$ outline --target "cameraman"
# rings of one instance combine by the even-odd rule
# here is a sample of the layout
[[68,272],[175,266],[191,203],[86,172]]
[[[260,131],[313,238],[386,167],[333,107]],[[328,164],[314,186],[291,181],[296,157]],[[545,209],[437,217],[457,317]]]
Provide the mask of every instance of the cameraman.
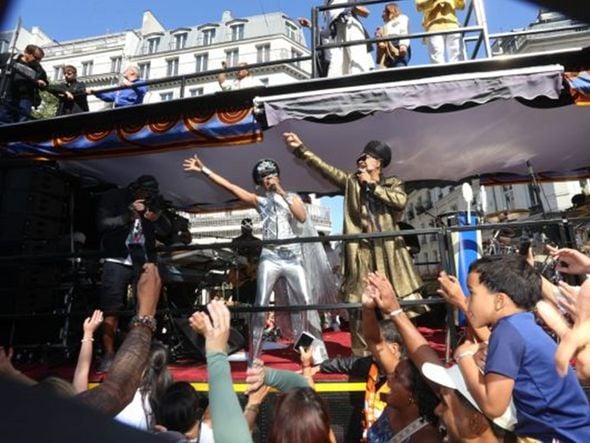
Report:
[[157,257],[154,251],[156,237],[169,235],[172,228],[170,221],[162,211],[160,204],[163,200],[160,194],[157,180],[152,175],[142,175],[124,189],[111,189],[101,196],[98,207],[98,228],[101,235],[101,247],[107,254],[103,264],[100,295],[100,307],[105,313],[102,335],[103,358],[97,372],[107,372],[113,359],[115,351],[115,335],[118,324],[118,312],[125,307],[128,285],[136,283],[145,262],[156,262]]

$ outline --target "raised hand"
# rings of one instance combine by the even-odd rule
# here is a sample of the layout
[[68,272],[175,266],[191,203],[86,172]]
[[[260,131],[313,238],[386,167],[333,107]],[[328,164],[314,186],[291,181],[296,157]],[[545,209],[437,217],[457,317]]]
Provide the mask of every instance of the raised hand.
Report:
[[207,306],[209,316],[203,312],[195,312],[189,319],[190,326],[197,332],[203,335],[206,340],[206,348],[207,352],[226,352],[230,331],[230,313],[224,302],[213,300]]
[[302,141],[301,140],[297,134],[292,132],[287,132],[283,133],[283,138],[286,145],[289,149],[293,150],[298,148],[302,145]]
[[264,384],[265,370],[263,361],[259,359],[256,359],[251,367],[248,368],[246,374],[246,382],[248,386],[246,391],[246,395],[256,391],[261,388]]
[[193,155],[195,156],[188,158],[183,161],[183,168],[185,171],[202,172],[204,165],[197,155]]
[[370,284],[377,288],[378,294],[374,295],[373,298],[376,304],[382,312],[388,314],[395,310],[399,309],[400,307],[394,288],[386,277],[382,274],[378,272],[374,272],[369,274],[367,278]]
[[465,296],[456,276],[448,275],[446,272],[442,271],[439,274],[438,280],[440,287],[436,292],[443,297],[450,304],[460,309],[465,309]]
[[555,260],[558,260],[558,264],[556,270],[563,273],[574,274],[581,274],[590,273],[590,257],[589,257],[574,249],[568,248],[564,248],[552,251],[552,255]]
[[576,319],[572,329],[567,331],[562,335],[562,339],[557,349],[555,359],[558,372],[563,376],[567,373],[568,366],[572,357],[576,356],[576,362],[577,376],[582,380],[588,380],[590,376],[590,336],[590,280],[586,280],[581,288],[576,301]]
[[86,318],[83,324],[84,338],[92,338],[95,331],[99,327],[103,320],[103,312],[100,310],[95,310],[91,316]]

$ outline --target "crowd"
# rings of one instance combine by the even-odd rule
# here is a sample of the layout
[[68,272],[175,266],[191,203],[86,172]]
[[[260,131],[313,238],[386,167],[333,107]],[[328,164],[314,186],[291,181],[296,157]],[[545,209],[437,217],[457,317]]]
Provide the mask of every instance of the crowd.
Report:
[[[56,97],[58,101],[56,116],[85,112],[89,110],[87,96],[92,95],[116,108],[141,104],[149,89],[140,76],[140,69],[132,64],[123,71],[120,87],[116,90],[96,91],[77,79],[77,70],[75,66],[67,65],[62,66],[64,82],[50,83],[41,63],[45,55],[43,49],[30,43],[21,54],[0,53],[0,68],[2,72],[0,114],[0,123],[4,124],[25,121],[31,119],[31,111],[42,103],[40,91],[46,91]],[[409,20],[396,2],[385,5],[382,15],[383,25],[375,30],[374,37],[380,38],[374,56],[372,43],[346,46],[347,42],[366,39],[370,37],[362,22],[362,18],[369,16],[369,10],[363,6],[333,8],[325,10],[323,16],[323,26],[320,32],[322,44],[339,44],[344,46],[320,49],[319,53],[318,70],[320,76],[334,77],[371,71],[377,67],[390,68],[407,66],[411,58]],[[426,32],[446,32],[425,38],[431,63],[457,62],[463,59],[462,34],[447,31],[460,28],[456,11],[464,8],[464,0],[415,0],[416,9],[423,13],[423,27]],[[252,76],[246,63],[240,63],[241,69],[235,72],[235,79],[229,79],[226,73],[219,74],[218,80],[221,90],[229,90],[263,86],[260,80]],[[325,6],[332,7],[348,1],[344,0],[325,0]],[[311,21],[301,17],[298,22],[305,27],[311,27]],[[221,65],[226,68],[225,62]]]

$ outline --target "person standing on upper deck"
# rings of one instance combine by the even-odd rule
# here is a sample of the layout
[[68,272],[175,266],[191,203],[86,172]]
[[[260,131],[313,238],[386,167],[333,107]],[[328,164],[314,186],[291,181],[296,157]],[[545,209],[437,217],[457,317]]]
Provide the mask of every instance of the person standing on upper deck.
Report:
[[[355,6],[347,8],[336,8],[325,11],[326,17],[326,22],[329,27],[333,43],[340,44],[352,41],[368,39],[369,36],[358,17],[367,17],[369,13],[368,9],[363,6]],[[350,74],[356,74],[369,71],[374,69],[374,62],[370,54],[370,44],[360,44],[358,45],[332,48],[330,51],[330,62],[327,77],[335,77]],[[348,3],[348,0],[326,0],[325,5],[329,6],[344,3]]]
[[[426,32],[444,31],[459,28],[459,22],[456,15],[456,10],[462,10],[465,6],[465,0],[415,0],[416,7],[418,11],[423,13],[423,27]],[[427,37],[426,41],[431,62],[436,64],[451,63],[463,60],[462,35],[459,33],[452,33]]]

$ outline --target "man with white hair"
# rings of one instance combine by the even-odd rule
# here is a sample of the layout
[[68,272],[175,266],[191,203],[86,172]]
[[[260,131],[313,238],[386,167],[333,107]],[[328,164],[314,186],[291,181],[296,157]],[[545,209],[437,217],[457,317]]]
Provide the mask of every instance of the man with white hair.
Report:
[[88,94],[93,94],[98,98],[106,102],[113,102],[115,108],[128,106],[132,105],[141,104],[149,88],[140,78],[140,71],[138,67],[133,65],[126,68],[123,74],[122,86],[127,86],[127,88],[108,92],[96,92],[92,90],[87,90]]

